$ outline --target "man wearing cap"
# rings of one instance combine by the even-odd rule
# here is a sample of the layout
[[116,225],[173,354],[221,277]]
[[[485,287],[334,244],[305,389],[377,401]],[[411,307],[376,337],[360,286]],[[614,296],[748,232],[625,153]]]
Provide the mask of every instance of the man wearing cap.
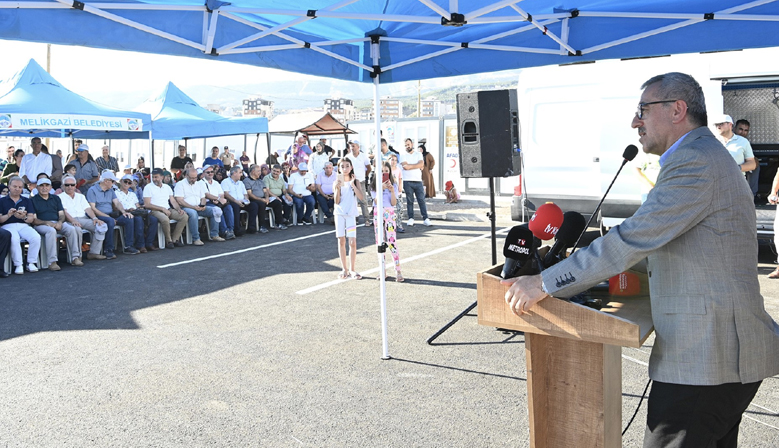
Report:
[[157,234],[158,219],[154,218],[150,220],[149,227],[144,236],[144,221],[142,215],[133,212],[137,210],[140,211],[141,207],[138,200],[138,196],[130,189],[136,179],[131,175],[125,175],[121,178],[119,190],[115,192],[119,201],[126,213],[117,219],[117,224],[123,226],[125,230],[125,253],[134,254],[147,252],[147,248],[154,250],[153,242]]
[[26,184],[34,181],[39,173],[45,173],[51,177],[52,171],[52,163],[50,155],[42,151],[42,143],[40,138],[36,137],[31,139],[32,154],[26,154],[22,159],[19,169],[19,174]]
[[220,159],[223,164],[224,167],[229,168],[233,166],[235,158],[233,154],[229,150],[228,146],[224,146],[224,152],[221,154]]
[[[129,216],[128,220],[132,218],[132,215],[126,212],[119,201],[114,190],[114,183],[118,181],[115,175],[110,171],[104,171],[99,178],[99,182],[91,187],[87,192],[86,197],[96,217],[107,225],[107,231],[105,235],[104,247],[106,259],[115,259],[114,248],[114,229],[117,222],[111,215],[115,207],[119,214],[119,218]],[[133,248],[129,248],[133,250],[126,250],[125,252],[130,254],[139,253]]]
[[170,166],[171,172],[175,175],[185,168],[186,163],[193,163],[192,159],[187,156],[187,148],[183,145],[179,145],[178,148],[179,155],[173,158]]
[[219,166],[223,167],[225,166],[219,156],[219,148],[215,145],[211,150],[211,156],[206,158],[203,163],[203,169],[207,166]]
[[718,139],[726,148],[739,166],[744,176],[747,171],[753,171],[756,167],[756,161],[749,141],[733,132],[733,121],[731,117],[723,114],[714,118],[714,124],[719,134]]
[[316,202],[312,194],[316,187],[313,177],[309,174],[306,162],[299,164],[298,170],[290,175],[288,185],[288,193],[292,196],[293,202],[297,212],[297,216],[299,220],[298,225],[309,225],[313,224],[311,216]]
[[174,196],[183,210],[188,216],[188,221],[189,231],[192,233],[193,245],[199,246],[205,245],[201,239],[198,226],[198,217],[202,216],[209,219],[210,240],[219,242],[226,241],[218,235],[219,231],[219,223],[217,223],[213,208],[206,207],[206,189],[204,185],[198,181],[198,174],[196,169],[191,168],[184,171],[185,178],[176,184],[174,192]]
[[51,194],[52,186],[50,178],[42,177],[37,182],[38,194],[31,198],[36,211],[36,217],[33,223],[35,229],[41,236],[49,264],[48,270],[59,271],[58,259],[59,245],[57,239],[57,234],[65,236],[71,256],[71,265],[76,266],[83,266],[81,255],[82,232],[67,222],[65,213],[60,197]]
[[39,271],[36,265],[40,248],[41,240],[40,236],[31,226],[35,219],[35,210],[31,200],[20,195],[25,187],[21,177],[15,176],[10,179],[8,184],[9,194],[0,199],[0,226],[11,234],[12,240],[10,249],[13,263],[15,267],[15,274],[24,274],[24,269],[21,244],[22,238],[28,241],[27,266],[28,271],[33,272]]
[[[188,224],[187,214],[183,212],[175,198],[172,190],[170,186],[163,183],[163,176],[165,171],[160,168],[155,168],[152,172],[152,183],[147,185],[144,189],[143,194],[145,208],[151,211],[150,215],[158,220],[158,225],[162,227],[165,240],[165,248],[169,249],[184,245],[179,240],[184,230]],[[177,221],[174,229],[172,233],[170,228],[171,220]]]
[[349,143],[351,151],[345,158],[348,158],[352,164],[355,177],[359,182],[355,183],[361,190],[363,199],[359,200],[358,194],[358,201],[360,205],[364,220],[365,226],[370,226],[372,221],[368,211],[367,202],[369,199],[366,194],[366,187],[365,183],[371,171],[371,161],[367,154],[360,151],[360,141],[354,140]]
[[114,174],[118,173],[119,169],[118,162],[116,158],[110,155],[110,151],[109,146],[106,145],[101,148],[102,150],[102,156],[95,160],[97,166],[100,171],[101,172],[107,169],[113,172]]
[[83,185],[79,188],[81,192],[86,195],[89,189],[99,181],[100,171],[96,163],[92,159],[89,153],[89,146],[82,144],[77,147],[77,159],[71,162],[76,168],[76,172],[75,176],[78,181],[84,181]]

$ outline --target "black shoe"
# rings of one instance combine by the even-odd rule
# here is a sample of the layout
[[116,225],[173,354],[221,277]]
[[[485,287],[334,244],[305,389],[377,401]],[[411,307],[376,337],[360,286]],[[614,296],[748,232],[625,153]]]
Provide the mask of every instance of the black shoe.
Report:
[[106,260],[116,259],[116,255],[112,252],[108,252],[108,250],[105,254]]
[[173,243],[175,247],[183,247],[186,245],[182,242],[180,241],[176,241]]
[[303,224],[306,225],[311,225],[313,224],[313,220],[311,219],[307,219],[309,220],[303,220]]
[[249,228],[246,232],[246,233],[251,234],[256,234],[258,232],[257,229],[251,228]]
[[5,278],[9,277],[9,273],[5,272],[4,270],[0,270],[0,278]]
[[268,233],[268,229],[263,226],[261,226],[259,230],[259,232],[264,233]]
[[170,243],[166,243],[165,246],[166,249],[172,249],[176,247],[174,243],[172,242],[168,242]]

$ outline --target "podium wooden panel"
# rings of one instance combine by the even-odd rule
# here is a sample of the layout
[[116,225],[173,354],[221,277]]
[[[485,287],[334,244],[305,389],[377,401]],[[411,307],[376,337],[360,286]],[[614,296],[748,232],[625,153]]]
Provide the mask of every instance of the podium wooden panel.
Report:
[[525,332],[530,435],[531,447],[538,448],[574,447],[598,447],[609,448],[621,446],[621,346],[640,347],[653,330],[648,294],[631,298],[603,296],[604,306],[600,311],[563,300],[547,298],[535,305],[530,313],[520,317],[512,313],[504,299],[508,287],[500,284],[502,265],[498,265],[477,274],[478,308],[478,322],[482,325],[516,330]]

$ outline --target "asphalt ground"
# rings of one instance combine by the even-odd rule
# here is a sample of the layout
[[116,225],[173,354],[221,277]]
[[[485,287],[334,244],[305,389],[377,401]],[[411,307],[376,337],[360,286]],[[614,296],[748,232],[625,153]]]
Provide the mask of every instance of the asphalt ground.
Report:
[[[491,250],[485,204],[442,209],[457,221],[433,220],[433,227],[413,226],[398,239],[405,283],[386,282],[390,360],[382,360],[379,287],[373,228],[358,227],[358,268],[364,280],[334,281],[340,270],[333,228],[325,225],[305,226],[230,241],[91,262],[81,269],[64,264],[61,272],[44,271],[0,280],[0,446],[147,447],[209,446],[314,447],[475,447],[525,447],[529,444],[524,336],[477,325],[474,313],[464,317],[430,346],[425,340],[476,300],[476,272],[491,265]],[[766,379],[741,424],[740,447],[776,447],[779,439],[779,377]],[[632,416],[648,378],[646,365],[652,345],[652,336],[641,349],[623,348],[623,427]],[[760,246],[760,279],[769,313],[779,320],[779,282],[766,279],[776,257],[769,246]],[[622,441],[625,447],[640,446],[643,435],[646,401]],[[498,230],[510,227],[508,204],[503,200],[498,211]]]

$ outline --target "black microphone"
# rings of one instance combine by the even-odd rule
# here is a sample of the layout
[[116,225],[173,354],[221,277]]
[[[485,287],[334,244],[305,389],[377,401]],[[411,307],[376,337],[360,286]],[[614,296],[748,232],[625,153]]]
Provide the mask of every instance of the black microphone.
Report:
[[638,153],[638,148],[632,144],[627,146],[623,152],[623,160],[621,165],[603,196],[592,215],[590,217],[576,242],[572,247],[571,254],[575,251],[590,224],[599,211],[606,197],[621,171],[624,166],[635,158]]
[[573,211],[565,212],[563,222],[555,236],[555,243],[547,253],[544,258],[543,263],[544,267],[547,268],[559,262],[565,257],[565,253],[568,248],[572,246],[582,232],[587,228],[585,219],[580,213]]
[[501,276],[505,279],[515,277],[526,273],[528,266],[532,266],[532,263],[528,262],[535,251],[535,243],[533,234],[526,225],[512,227],[505,240],[503,251],[505,257],[505,262]]

